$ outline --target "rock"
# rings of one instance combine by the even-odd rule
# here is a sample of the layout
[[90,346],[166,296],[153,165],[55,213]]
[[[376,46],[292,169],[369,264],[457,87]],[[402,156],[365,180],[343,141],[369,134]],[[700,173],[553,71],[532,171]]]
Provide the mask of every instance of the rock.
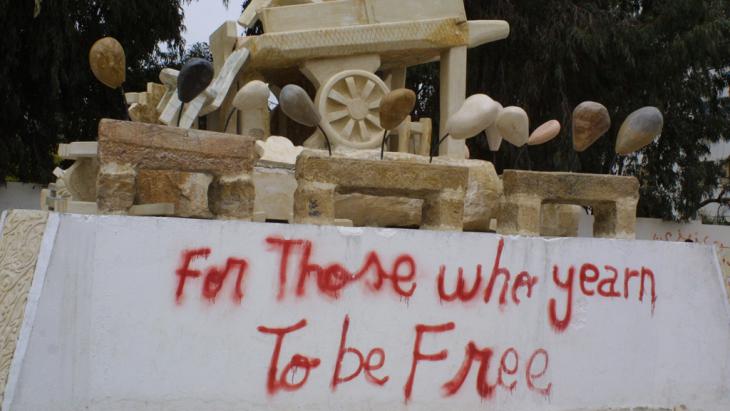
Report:
[[603,238],[635,239],[635,234],[637,205],[639,200],[639,181],[635,177],[557,172],[539,172],[515,170],[505,170],[502,176],[504,198],[498,220],[498,233],[504,235],[540,236],[541,227],[541,211],[544,204],[572,204],[592,207],[595,220],[593,227],[594,238]]
[[298,123],[310,127],[316,127],[321,121],[321,117],[316,108],[313,102],[305,90],[298,86],[289,84],[283,88],[279,96],[280,107],[287,116]]
[[382,99],[379,110],[380,120],[380,126],[386,130],[395,130],[405,120],[414,109],[416,102],[416,95],[412,90],[401,88],[390,92]]
[[[353,194],[336,194],[336,218],[352,220],[355,226],[392,227],[418,227],[421,223],[422,200],[402,197],[377,197],[353,192]],[[464,210],[464,231],[489,231],[490,220],[498,215],[499,203],[502,193],[502,183],[492,164],[481,160],[462,160],[443,157],[434,157],[433,164],[465,166],[469,171]],[[429,162],[428,157],[404,153],[387,152],[386,159],[408,162]],[[356,158],[379,159],[380,151],[368,150],[360,151],[339,151],[335,154]]]
[[557,137],[560,133],[561,129],[561,124],[556,120],[552,120],[545,123],[533,131],[531,135],[528,140],[528,145],[532,146],[544,144],[552,140]]
[[213,65],[209,61],[199,58],[194,58],[186,62],[180,71],[177,79],[178,93],[178,98],[184,103],[189,103],[204,91],[209,86],[213,79],[214,73]]
[[148,204],[169,203],[174,204],[174,216],[189,218],[213,218],[208,202],[208,192],[213,179],[211,174],[164,170],[139,170],[137,177],[137,188],[135,204]]
[[296,147],[288,138],[277,136],[271,136],[265,141],[256,141],[256,150],[260,157],[260,161],[263,162],[275,163],[287,165],[293,167],[299,154],[305,149],[302,147]]
[[462,140],[474,137],[486,129],[495,122],[500,111],[501,105],[486,95],[482,94],[475,94],[466,99],[461,108],[448,119],[445,130],[451,137],[458,140]]
[[124,50],[121,44],[115,39],[111,37],[105,37],[95,42],[90,50],[89,61],[92,72],[97,79],[108,87],[113,89],[117,89],[125,82],[126,76],[126,58]]
[[97,201],[98,210],[103,213],[114,214],[125,214],[134,203],[136,184],[136,171],[130,164],[119,164],[110,162],[100,164],[100,169],[96,183]]
[[575,151],[582,152],[586,150],[609,130],[611,126],[611,120],[607,108],[601,104],[589,101],[582,103],[576,107],[573,113],[573,143]]
[[497,118],[496,123],[497,128],[504,139],[517,147],[521,147],[525,145],[529,138],[529,118],[527,114],[522,108],[512,106],[510,107],[504,108]]
[[639,150],[649,144],[658,136],[662,133],[664,122],[662,113],[655,107],[644,107],[630,114],[624,122],[621,127],[618,134],[615,150],[617,154],[626,155]]
[[340,193],[364,193],[377,196],[393,196],[423,199],[420,227],[424,229],[450,231],[461,231],[463,227],[463,218],[466,190],[468,183],[468,169],[457,165],[430,164],[426,161],[420,162],[358,158],[339,155],[328,156],[326,152],[309,150],[302,153],[297,159],[295,176],[298,185],[294,195],[294,222],[300,224],[332,225],[336,219],[336,209],[335,194]]
[[241,111],[252,109],[268,108],[268,104],[270,93],[268,85],[261,81],[256,80],[249,82],[237,92],[232,103],[235,108]]

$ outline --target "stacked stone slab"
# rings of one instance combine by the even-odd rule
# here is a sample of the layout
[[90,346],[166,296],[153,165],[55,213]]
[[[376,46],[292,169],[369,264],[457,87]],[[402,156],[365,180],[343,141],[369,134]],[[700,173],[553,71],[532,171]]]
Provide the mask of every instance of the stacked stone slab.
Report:
[[[254,166],[258,158],[254,145],[256,140],[249,137],[131,122],[108,120],[101,120],[99,128],[99,159],[100,169],[97,181],[97,203],[100,213],[117,214],[126,214],[135,203],[135,199],[143,199],[148,203],[174,201],[176,208],[175,215],[195,217],[214,217],[226,219],[252,219],[255,193],[252,177]],[[179,184],[159,184],[161,177],[166,177],[168,181]],[[181,194],[170,198],[171,193]],[[172,191],[171,186],[179,187]]]
[[296,165],[296,177],[298,185],[294,198],[294,223],[333,225],[336,217],[335,204],[335,194],[359,193],[375,196],[405,197],[423,199],[421,228],[425,229],[461,231],[463,226],[464,203],[468,177],[468,168],[430,164],[400,162],[389,160],[372,160],[356,159],[337,156],[330,157],[325,153],[306,151],[299,156]]
[[629,239],[635,239],[636,209],[639,198],[639,181],[633,177],[553,172],[537,172],[510,170],[505,170],[503,176],[504,198],[498,223],[498,233],[508,235],[540,236],[541,210],[543,204],[573,204],[592,207],[595,218],[594,229],[594,237]]

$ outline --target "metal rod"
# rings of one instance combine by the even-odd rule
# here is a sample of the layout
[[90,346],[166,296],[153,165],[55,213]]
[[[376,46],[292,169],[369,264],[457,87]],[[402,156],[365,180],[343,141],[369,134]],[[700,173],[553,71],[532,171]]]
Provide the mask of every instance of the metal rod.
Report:
[[434,151],[437,153],[440,147],[440,146],[447,137],[448,139],[448,134],[447,134],[438,141],[435,147],[432,147],[429,163],[433,163],[432,162],[434,155]]
[[385,159],[384,158],[384,151],[386,143],[387,138],[388,140],[387,132],[388,134],[388,130],[384,130],[383,139],[381,145],[381,160]]
[[[230,120],[232,119],[233,115],[237,110],[236,108],[233,108],[227,117],[223,131],[223,132],[227,132]],[[238,130],[237,131],[238,133]]]
[[331,145],[330,141],[326,133],[318,123],[317,127],[324,136],[327,144],[328,151],[330,156],[332,156],[332,152]]

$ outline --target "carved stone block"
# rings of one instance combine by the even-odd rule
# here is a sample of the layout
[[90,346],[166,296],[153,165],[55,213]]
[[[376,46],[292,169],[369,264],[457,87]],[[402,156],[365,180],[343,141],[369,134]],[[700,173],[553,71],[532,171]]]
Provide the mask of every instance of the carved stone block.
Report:
[[0,240],[0,402],[2,402],[9,373],[24,317],[27,299],[32,282],[39,252],[48,217],[48,212],[18,210],[8,211],[2,232],[2,236]]
[[574,204],[592,207],[595,216],[594,233],[595,237],[630,239],[635,238],[636,210],[639,198],[639,181],[632,177],[552,172],[537,172],[506,170],[503,175],[504,199],[499,219],[498,230],[499,234],[534,236],[540,235],[541,211],[542,204]]
[[463,224],[464,202],[469,173],[466,168],[442,165],[381,160],[356,159],[337,156],[329,158],[326,153],[306,151],[297,158],[296,175],[298,186],[294,198],[294,220],[298,223],[321,224],[333,225],[335,221],[335,194],[359,193],[374,196],[404,197],[422,199],[423,203],[421,227],[427,229],[462,231]]
[[[102,120],[99,127],[99,157],[100,169],[97,185],[97,202],[101,213],[126,213],[133,204],[138,192],[138,174],[143,170],[182,172],[176,176],[189,182],[194,174],[197,188],[190,187],[187,193],[196,193],[187,205],[179,198],[175,201],[163,201],[183,205],[181,210],[176,210],[175,215],[184,216],[188,214],[205,215],[202,210],[206,209],[202,174],[212,177],[209,209],[217,216],[223,218],[249,219],[253,216],[254,190],[252,179],[253,169],[258,157],[254,146],[255,140],[250,137],[122,121]],[[154,196],[171,198],[177,194],[184,196],[187,191],[169,187],[172,193],[164,194],[159,192]]]

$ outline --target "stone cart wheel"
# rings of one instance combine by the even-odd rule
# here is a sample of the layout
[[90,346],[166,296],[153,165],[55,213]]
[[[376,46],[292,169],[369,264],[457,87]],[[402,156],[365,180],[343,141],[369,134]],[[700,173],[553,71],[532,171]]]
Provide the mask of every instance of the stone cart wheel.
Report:
[[334,75],[322,86],[317,94],[315,103],[322,117],[322,127],[333,144],[358,149],[369,149],[380,147],[384,131],[381,127],[378,112],[381,99],[389,92],[387,85],[375,75],[369,72],[361,70],[347,70]]

